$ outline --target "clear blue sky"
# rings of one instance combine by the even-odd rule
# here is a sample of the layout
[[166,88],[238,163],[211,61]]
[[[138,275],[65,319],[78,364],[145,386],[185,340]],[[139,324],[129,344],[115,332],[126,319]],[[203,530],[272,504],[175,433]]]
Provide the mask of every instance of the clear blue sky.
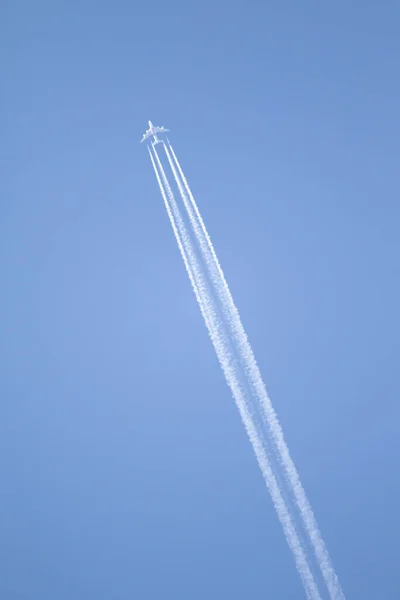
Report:
[[400,10],[398,2],[169,2],[18,0],[1,5],[1,48],[2,59],[0,225],[0,400],[0,596],[2,600],[249,599],[295,599],[303,597],[300,583],[255,460],[206,333],[163,208],[146,149],[138,143],[149,119],[172,129],[171,138],[208,225],[290,446],[348,599],[393,600],[400,598],[399,555],[399,335],[399,286]]

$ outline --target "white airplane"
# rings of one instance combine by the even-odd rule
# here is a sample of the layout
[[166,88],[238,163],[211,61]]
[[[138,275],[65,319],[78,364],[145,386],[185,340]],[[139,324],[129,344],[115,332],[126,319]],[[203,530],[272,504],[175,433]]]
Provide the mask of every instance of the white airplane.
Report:
[[140,141],[141,143],[147,139],[151,136],[155,137],[154,138],[154,142],[151,143],[154,145],[158,143],[163,143],[163,140],[157,137],[157,133],[163,133],[169,131],[169,129],[167,129],[162,126],[161,127],[157,126],[153,126],[152,122],[148,120],[149,128],[145,133]]

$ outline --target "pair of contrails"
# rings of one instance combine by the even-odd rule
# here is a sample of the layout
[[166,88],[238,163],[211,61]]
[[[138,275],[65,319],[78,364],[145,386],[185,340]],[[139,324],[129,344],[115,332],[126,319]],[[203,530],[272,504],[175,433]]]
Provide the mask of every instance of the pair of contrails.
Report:
[[[308,600],[322,600],[327,594],[331,600],[344,600],[344,595],[297,471],[288,449],[279,420],[269,398],[252,350],[211,240],[197,205],[176,155],[169,141],[164,142],[165,157],[170,168],[184,208],[183,217],[157,151],[156,144],[162,142],[156,135],[168,130],[155,127],[149,122],[149,129],[144,135],[142,141],[153,136],[154,140],[148,150],[175,237],[210,337],[227,382],[237,406],[293,557]],[[324,591],[321,596],[321,586]]]

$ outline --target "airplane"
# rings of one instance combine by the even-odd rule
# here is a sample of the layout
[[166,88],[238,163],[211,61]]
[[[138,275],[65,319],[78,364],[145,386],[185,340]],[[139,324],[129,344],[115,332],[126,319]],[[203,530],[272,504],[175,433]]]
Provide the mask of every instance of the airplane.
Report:
[[152,122],[148,120],[149,128],[145,133],[140,141],[141,143],[147,139],[151,136],[155,137],[154,138],[154,142],[151,143],[154,145],[158,143],[163,143],[163,140],[157,137],[157,133],[163,133],[169,131],[169,129],[167,129],[162,126],[161,127],[157,126],[153,126]]

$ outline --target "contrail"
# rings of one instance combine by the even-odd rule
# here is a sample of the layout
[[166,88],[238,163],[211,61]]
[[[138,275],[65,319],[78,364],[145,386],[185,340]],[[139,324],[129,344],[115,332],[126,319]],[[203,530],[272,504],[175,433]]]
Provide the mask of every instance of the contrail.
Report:
[[218,317],[216,306],[208,289],[189,235],[180,213],[157,152],[153,147],[156,163],[149,147],[150,156],[164,202],[179,249],[181,254],[198,303],[206,324],[211,339],[227,382],[231,390],[252,446],[279,519],[283,528],[287,542],[293,554],[296,566],[302,580],[306,595],[309,600],[321,600],[318,588],[309,566],[306,554],[301,544],[291,516],[285,502],[277,482],[267,455],[258,435],[257,429],[252,419],[245,394],[241,387],[235,365],[235,359],[229,347],[223,327],[223,323]]
[[260,372],[239,315],[211,240],[194,198],[172,146],[168,140],[172,158],[166,145],[165,151],[194,231],[210,274],[214,287],[220,298],[227,319],[238,345],[238,349],[255,395],[263,410],[270,434],[279,456],[284,470],[286,479],[292,491],[298,509],[303,521],[304,528],[310,539],[318,564],[332,600],[344,600],[345,597],[332,564],[313,512],[284,438],[283,432],[275,411],[269,398]]
[[[183,223],[171,189],[169,185],[165,174],[155,149],[153,150],[159,165],[162,181],[156,166],[150,147],[148,145],[148,150],[164,203],[179,249],[200,309],[208,329],[209,327],[208,316],[205,309],[204,304],[200,295],[191,264],[195,267],[196,265],[194,257],[190,265],[187,253],[185,249],[182,237],[185,239],[185,245],[189,252],[191,243],[189,239]],[[178,229],[177,221],[181,227]]]

